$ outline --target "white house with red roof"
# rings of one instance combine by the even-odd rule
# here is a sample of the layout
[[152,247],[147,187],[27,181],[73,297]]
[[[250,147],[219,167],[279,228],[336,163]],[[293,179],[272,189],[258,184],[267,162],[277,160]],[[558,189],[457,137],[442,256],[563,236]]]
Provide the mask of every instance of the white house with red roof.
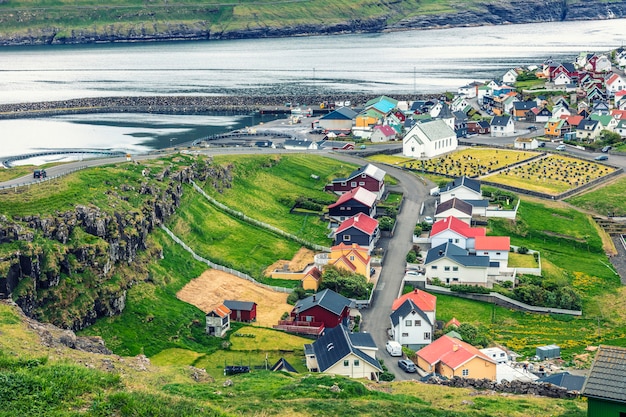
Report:
[[364,187],[359,186],[343,194],[342,194],[336,202],[328,206],[328,216],[332,219],[340,222],[352,217],[359,213],[365,214],[369,216],[374,217],[376,213],[376,208],[377,194],[364,188]]
[[477,236],[486,236],[486,228],[475,228],[453,216],[450,216],[446,218],[435,222],[432,226],[430,234],[431,247],[436,247],[449,242],[463,249],[469,250],[474,249],[474,241]]
[[478,236],[474,238],[474,249],[476,254],[489,257],[491,263],[498,262],[500,270],[508,267],[508,260],[510,248],[510,236]]
[[403,295],[395,300],[392,307],[392,312],[390,316],[391,326],[391,333],[392,339],[404,346],[408,347],[413,350],[419,349],[432,342],[435,329],[436,305],[436,297],[433,295],[418,289],[416,289],[411,292]]
[[626,83],[620,75],[616,73],[612,73],[612,74],[608,76],[605,80],[605,84],[607,92],[611,95],[617,93],[615,92],[621,91],[626,89]]
[[615,93],[614,96],[614,107],[617,109],[622,110],[626,110],[626,90],[622,90],[620,91]]
[[495,381],[496,379],[496,362],[473,346],[458,339],[443,335],[439,338],[429,345],[420,350],[416,353],[418,366],[427,373],[436,373],[449,378],[457,377],[480,379],[486,378]]
[[379,142],[386,142],[394,140],[396,136],[396,132],[391,126],[387,125],[375,125],[372,130],[372,134],[369,140],[374,143]]
[[335,231],[334,234],[335,245],[342,243],[349,245],[356,244],[366,248],[368,248],[369,253],[372,252],[379,237],[380,237],[380,233],[377,220],[363,213],[360,213],[348,219],[343,221]]

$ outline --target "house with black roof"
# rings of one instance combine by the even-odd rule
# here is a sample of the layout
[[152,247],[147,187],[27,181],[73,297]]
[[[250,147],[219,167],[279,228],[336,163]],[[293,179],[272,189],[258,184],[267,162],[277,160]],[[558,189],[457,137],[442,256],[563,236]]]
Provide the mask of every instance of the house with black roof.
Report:
[[341,324],[347,325],[350,315],[350,309],[353,304],[351,300],[329,289],[324,290],[306,298],[299,300],[294,307],[290,315],[294,321],[323,323],[326,329],[335,327]]
[[482,195],[480,181],[464,176],[455,178],[444,187],[440,189],[440,204],[445,202],[453,198],[457,198],[463,200],[478,200],[482,199]]
[[588,377],[582,389],[582,395],[588,398],[588,408],[587,415],[590,417],[602,416],[603,417],[622,417],[626,416],[626,348],[622,347],[610,346],[601,345],[597,352]]
[[499,265],[491,264],[489,256],[473,255],[467,250],[456,245],[453,243],[447,242],[438,246],[431,248],[427,253],[424,265],[425,269],[425,279],[430,279],[436,278],[446,284],[461,284],[485,286],[489,286],[488,275],[497,275],[497,272],[490,274],[489,267],[497,267],[499,270]]
[[473,207],[470,203],[455,197],[437,205],[434,217],[436,221],[452,216],[470,225],[471,225]]
[[537,103],[534,101],[517,101],[512,103],[513,109],[513,116],[515,120],[526,120],[526,115],[528,111],[537,106]]
[[230,310],[230,318],[232,321],[245,322],[252,322],[256,321],[257,313],[257,304],[254,302],[246,301],[226,300],[222,303]]
[[573,375],[568,372],[560,372],[550,375],[539,378],[536,382],[548,383],[553,385],[558,386],[565,388],[569,391],[575,391],[580,392],[586,380],[586,377],[581,375]]
[[324,335],[311,344],[304,344],[307,368],[312,372],[317,372],[354,378],[364,378],[377,381],[380,374],[383,370],[375,355],[378,349],[370,333],[350,333],[346,326],[341,325],[325,331]]
[[512,116],[496,116],[492,119],[490,128],[492,137],[497,137],[512,136],[514,133],[514,124]]

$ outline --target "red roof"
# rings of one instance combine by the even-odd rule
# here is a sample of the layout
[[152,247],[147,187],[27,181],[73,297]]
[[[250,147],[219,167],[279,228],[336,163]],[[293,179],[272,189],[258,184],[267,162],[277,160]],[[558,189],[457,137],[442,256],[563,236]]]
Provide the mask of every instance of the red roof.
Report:
[[377,125],[375,126],[374,126],[373,130],[380,130],[383,135],[388,136],[395,136],[396,132],[395,131],[391,126],[387,125]]
[[328,206],[329,208],[333,208],[353,199],[369,207],[373,206],[376,200],[376,194],[364,188],[359,186],[341,195],[338,200],[334,203]]
[[460,327],[460,323],[454,316],[451,320],[446,323],[445,327],[451,326],[453,325],[457,327]]
[[351,227],[354,227],[363,232],[369,235],[373,235],[378,226],[378,221],[363,213],[358,213],[358,214],[342,222],[337,229],[335,233],[339,233]]
[[506,236],[477,236],[475,239],[475,250],[493,250],[510,251],[510,237]]
[[[613,118],[619,120],[626,120],[626,110],[624,110],[612,109],[610,113]],[[626,94],[626,90],[622,90],[625,92]]]
[[424,312],[429,311],[435,311],[436,301],[436,297],[433,295],[415,288],[412,292],[405,294],[393,301],[392,310],[393,311],[397,310],[408,298],[418,307]]
[[432,237],[448,229],[453,231],[467,238],[470,238],[480,236],[485,236],[486,232],[485,228],[471,228],[468,224],[457,218],[453,216],[448,216],[447,218],[438,221],[434,223],[431,230],[430,235]]
[[609,85],[617,81],[621,78],[619,75],[620,74],[613,73],[606,82],[607,85]]
[[444,335],[439,338],[429,345],[415,353],[431,365],[441,362],[453,369],[456,369],[475,357],[479,357],[494,364],[495,362],[472,345],[457,339]]
[[626,90],[621,90],[614,93],[614,94],[617,98],[617,96],[621,96],[626,95]]
[[573,126],[578,126],[578,125],[584,118],[583,116],[577,115],[561,115],[560,118],[563,119],[567,120],[568,123]]

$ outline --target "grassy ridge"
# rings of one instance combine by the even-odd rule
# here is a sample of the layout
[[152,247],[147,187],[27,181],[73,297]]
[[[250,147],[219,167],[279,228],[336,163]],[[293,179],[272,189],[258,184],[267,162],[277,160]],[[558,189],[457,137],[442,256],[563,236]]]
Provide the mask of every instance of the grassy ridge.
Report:
[[433,0],[423,3],[413,0],[390,4],[369,0],[353,0],[348,2],[336,0],[261,1],[245,0],[236,2],[185,0],[174,0],[147,3],[143,1],[133,0],[108,2],[104,5],[90,0],[71,1],[67,0],[49,1],[12,0],[0,4],[1,33],[25,33],[28,29],[61,28],[58,37],[69,36],[73,30],[94,31],[100,33],[111,32],[111,24],[115,33],[127,34],[133,31],[146,34],[167,33],[172,25],[183,25],[213,32],[219,32],[254,28],[285,27],[296,25],[330,25],[354,20],[383,19],[392,22],[416,14],[426,14],[453,11],[449,0]]
[[[335,178],[347,176],[357,167],[332,159],[309,155],[281,156],[240,156],[235,158],[227,156],[214,156],[214,163],[224,165],[232,165],[233,179],[232,186],[219,191],[207,184],[203,188],[207,193],[220,202],[253,218],[317,244],[327,246],[332,242],[327,236],[329,232],[327,222],[321,220],[319,215],[291,214],[290,210],[298,197],[306,197],[330,204],[336,201],[338,197],[323,191],[325,185]],[[311,175],[318,176],[317,180]]]

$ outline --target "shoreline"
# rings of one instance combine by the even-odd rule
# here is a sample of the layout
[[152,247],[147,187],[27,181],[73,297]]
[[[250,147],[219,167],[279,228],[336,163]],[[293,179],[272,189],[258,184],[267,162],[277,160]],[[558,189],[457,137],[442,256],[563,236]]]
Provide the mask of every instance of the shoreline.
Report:
[[[108,113],[143,113],[166,114],[201,114],[209,112],[230,112],[235,113],[256,112],[266,110],[269,114],[273,110],[277,112],[288,113],[292,107],[302,106],[325,113],[331,110],[327,108],[321,109],[319,103],[350,100],[352,107],[358,107],[381,94],[343,93],[329,93],[313,95],[306,94],[284,95],[260,95],[256,96],[246,95],[198,96],[132,96],[85,98],[45,102],[18,103],[4,104],[0,105],[0,120],[27,118],[37,118],[71,114]],[[394,98],[400,101],[407,101],[439,97],[441,94],[394,94]],[[289,102],[293,106],[284,106]]]

